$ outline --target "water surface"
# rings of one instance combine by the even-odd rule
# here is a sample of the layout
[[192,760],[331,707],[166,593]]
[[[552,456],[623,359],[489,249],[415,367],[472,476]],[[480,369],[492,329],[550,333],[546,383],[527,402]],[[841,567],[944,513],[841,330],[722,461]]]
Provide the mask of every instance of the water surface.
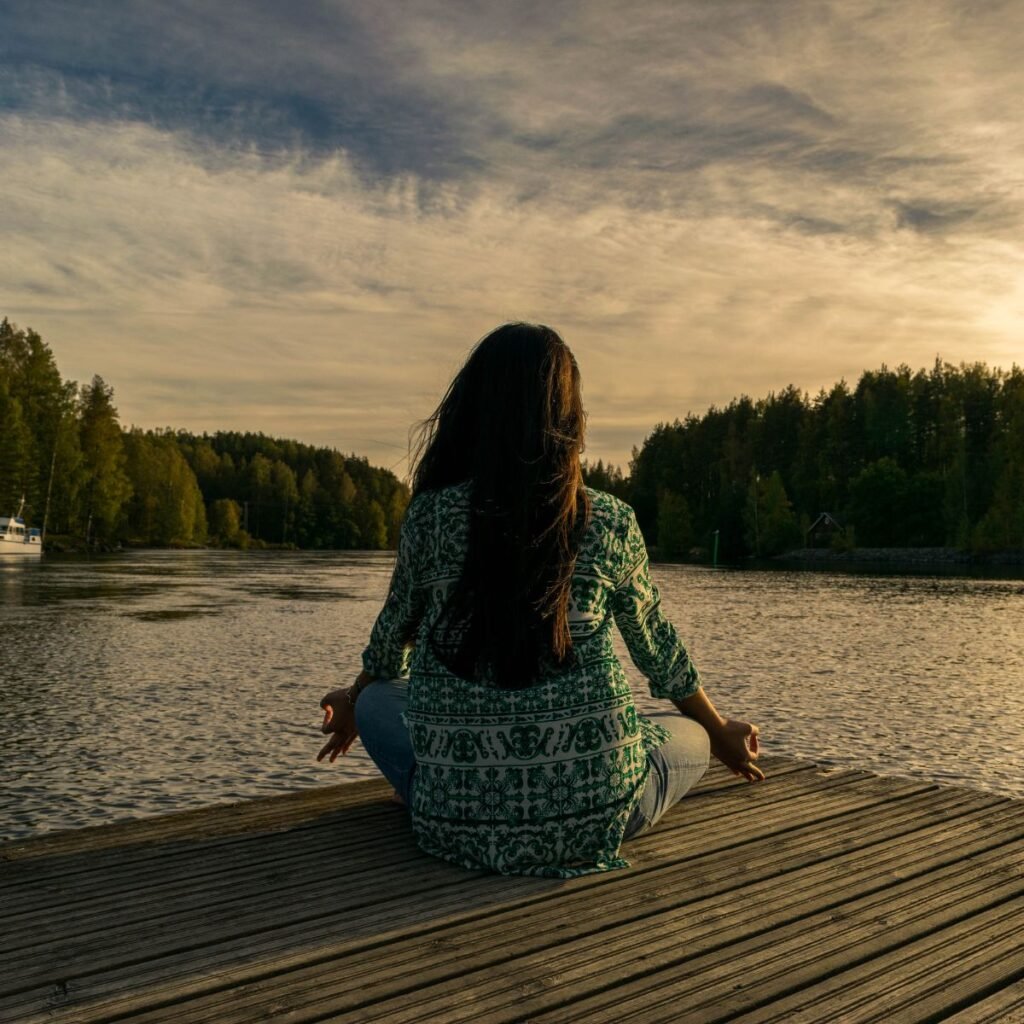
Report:
[[[393,557],[390,553],[176,552],[133,552],[91,560],[47,558],[37,565],[0,563],[0,838],[263,795],[371,775],[374,771],[358,744],[342,765],[317,765],[319,696],[351,680],[388,584]],[[730,571],[660,564],[654,570],[665,604],[721,711],[759,723],[766,750],[891,774],[955,782],[1024,797],[1024,582],[1018,580]],[[643,678],[627,662],[642,709],[666,708],[645,695]]]

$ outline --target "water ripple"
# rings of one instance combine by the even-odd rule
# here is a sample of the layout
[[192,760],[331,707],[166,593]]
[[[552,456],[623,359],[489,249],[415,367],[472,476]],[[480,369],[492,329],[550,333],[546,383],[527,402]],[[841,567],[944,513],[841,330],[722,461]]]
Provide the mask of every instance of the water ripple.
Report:
[[[320,695],[350,680],[390,579],[391,557],[386,554],[138,552],[90,561],[51,558],[36,566],[0,566],[4,627],[0,641],[0,836],[11,837],[187,808],[370,776],[375,771],[358,744],[341,765],[316,764]],[[766,750],[892,775],[963,784],[1024,797],[1024,628],[1024,585],[1019,580],[878,576],[783,572],[727,572],[663,565],[654,567],[665,607],[700,668],[706,688],[722,712],[758,722]],[[640,708],[663,710],[633,671]]]

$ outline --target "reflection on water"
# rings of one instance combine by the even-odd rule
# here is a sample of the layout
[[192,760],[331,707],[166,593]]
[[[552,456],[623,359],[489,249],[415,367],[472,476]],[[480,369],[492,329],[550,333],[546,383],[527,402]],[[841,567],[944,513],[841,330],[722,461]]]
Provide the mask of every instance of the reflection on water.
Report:
[[[374,553],[251,553],[196,551],[131,553],[92,560],[48,558],[31,565],[0,563],[0,836],[13,836],[271,793],[371,774],[373,769],[357,744],[343,766],[316,765],[320,695],[351,678],[390,577],[391,555]],[[1018,580],[879,576],[786,572],[716,572],[691,566],[655,566],[665,605],[701,669],[706,687],[722,711],[758,722],[768,750],[888,773],[964,783],[1024,797],[1024,686],[1024,583]],[[650,710],[664,706],[642,695],[637,703]],[[638,695],[644,680],[633,672]]]

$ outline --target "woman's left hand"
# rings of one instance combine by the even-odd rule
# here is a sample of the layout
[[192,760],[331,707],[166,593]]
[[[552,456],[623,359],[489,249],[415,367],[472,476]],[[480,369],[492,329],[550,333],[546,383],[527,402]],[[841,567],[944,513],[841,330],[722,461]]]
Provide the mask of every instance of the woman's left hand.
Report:
[[353,703],[350,698],[348,689],[340,688],[327,693],[319,704],[324,711],[324,719],[320,729],[323,733],[330,734],[330,738],[317,755],[317,761],[321,761],[327,755],[332,764],[339,754],[345,754],[358,736]]
[[727,719],[709,733],[712,754],[736,775],[753,782],[765,780],[764,772],[753,762],[758,758],[759,746],[758,738],[759,728],[755,725],[739,720]]

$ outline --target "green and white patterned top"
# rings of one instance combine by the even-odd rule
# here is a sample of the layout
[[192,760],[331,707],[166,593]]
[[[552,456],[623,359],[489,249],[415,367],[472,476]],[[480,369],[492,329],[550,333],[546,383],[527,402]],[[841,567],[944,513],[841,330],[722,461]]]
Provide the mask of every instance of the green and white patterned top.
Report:
[[417,764],[411,811],[416,842],[427,852],[466,867],[515,874],[569,877],[628,865],[618,853],[627,821],[648,776],[647,752],[667,740],[667,731],[637,713],[627,677],[612,648],[613,619],[654,697],[682,699],[697,691],[700,677],[670,622],[661,614],[659,592],[650,577],[646,548],[632,508],[609,494],[588,488],[593,513],[577,557],[571,588],[570,628],[575,654],[574,664],[528,689],[503,690],[457,678],[435,658],[426,639],[464,562],[469,526],[469,484],[420,493],[409,506],[402,529],[392,586],[363,655],[363,668],[376,677],[409,679],[407,720]]

